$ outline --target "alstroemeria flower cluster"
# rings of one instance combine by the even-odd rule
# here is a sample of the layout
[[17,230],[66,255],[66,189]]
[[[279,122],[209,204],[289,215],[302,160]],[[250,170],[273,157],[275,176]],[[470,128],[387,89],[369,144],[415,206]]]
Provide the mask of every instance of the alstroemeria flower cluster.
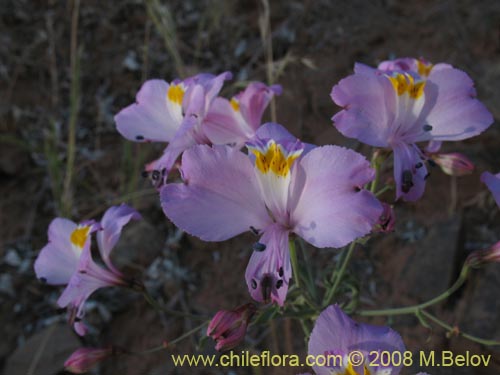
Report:
[[425,163],[427,157],[424,150],[417,146],[418,142],[458,141],[472,137],[482,132],[492,124],[493,118],[490,112],[477,100],[473,83],[466,73],[447,64],[432,64],[421,59],[404,58],[391,61],[382,62],[376,70],[359,63],[355,65],[354,74],[340,81],[332,90],[331,96],[334,102],[344,109],[332,117],[336,128],[344,135],[376,147],[391,148],[394,153],[394,176],[396,183],[396,197],[409,201],[417,201],[423,194],[428,173]]
[[[67,307],[70,313],[70,323],[74,324],[75,331],[82,336],[86,333],[86,328],[82,321],[84,313],[84,303],[97,289],[110,286],[131,286],[131,281],[126,279],[122,273],[115,268],[110,259],[111,252],[118,241],[123,227],[131,220],[137,220],[141,218],[138,212],[123,203],[119,206],[113,206],[106,211],[100,223],[93,221],[86,221],[78,224],[63,218],[56,218],[50,224],[48,232],[48,243],[41,251],[35,262],[34,266],[37,277],[41,280],[52,285],[67,285],[57,302],[60,307]],[[94,232],[96,236],[99,252],[105,267],[99,265],[93,260],[91,252],[91,236]]]
[[225,146],[194,146],[183,153],[181,173],[184,182],[167,184],[161,191],[161,201],[164,212],[179,228],[206,241],[223,241],[249,230],[261,236],[250,259],[245,276],[250,293],[255,300],[262,302],[274,301],[283,306],[292,274],[289,250],[289,235],[294,233],[316,247],[341,247],[370,232],[382,213],[382,207],[379,201],[363,187],[374,178],[374,172],[365,158],[354,151],[335,146],[314,147],[304,144],[290,134],[281,125],[270,123],[264,125],[257,130],[255,139],[247,144],[248,155],[236,149]]
[[[309,340],[308,354],[315,357],[317,363],[324,363],[324,366],[313,366],[316,375],[399,375],[402,365],[394,366],[390,358],[401,358],[401,364],[404,360],[406,348],[399,334],[389,327],[357,323],[344,313],[338,305],[331,305],[322,312],[317,319]],[[376,352],[381,353],[378,357],[373,354]],[[416,375],[428,375],[423,372]]]
[[117,129],[127,139],[138,142],[169,142],[162,157],[146,166],[146,171],[150,172],[153,180],[160,186],[165,180],[168,173],[181,153],[195,144],[228,144],[241,147],[247,140],[252,138],[261,122],[262,115],[273,95],[281,93],[281,87],[277,85],[269,87],[259,82],[251,83],[246,89],[229,100],[217,96],[222,88],[224,81],[231,78],[231,73],[226,72],[216,76],[209,74],[201,74],[182,80],[176,80],[170,83],[157,79],[146,81],[138,92],[135,103],[121,110],[115,117]]

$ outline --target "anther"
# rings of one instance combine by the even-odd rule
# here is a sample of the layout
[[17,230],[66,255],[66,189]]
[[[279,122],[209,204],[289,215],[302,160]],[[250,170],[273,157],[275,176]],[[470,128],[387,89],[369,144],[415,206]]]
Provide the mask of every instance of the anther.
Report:
[[255,279],[252,279],[251,282],[251,286],[253,290],[254,288],[254,291],[257,287],[257,283]]
[[266,245],[262,243],[258,242],[255,242],[252,247],[254,251],[261,252],[265,250],[266,249]]
[[430,159],[428,159],[428,162],[429,166],[434,167],[438,166],[437,165],[434,160]]
[[152,179],[154,180],[158,180],[160,177],[160,172],[158,170],[154,170],[152,173]]
[[47,282],[47,279],[44,277],[39,278],[39,280],[44,284],[48,283]]
[[422,162],[418,162],[415,166],[416,169],[418,169],[422,167],[423,165],[423,163]]
[[144,136],[140,135],[137,135],[136,137],[136,141],[137,140],[139,141],[144,140]]
[[250,229],[252,232],[253,233],[256,235],[260,234],[259,233],[259,229],[258,231],[255,227],[251,226],[250,225]]
[[423,130],[427,132],[431,131],[433,128],[434,127],[428,124],[427,124],[423,126]]
[[283,285],[283,280],[281,279],[277,281],[276,284],[276,289],[278,289],[282,287]]

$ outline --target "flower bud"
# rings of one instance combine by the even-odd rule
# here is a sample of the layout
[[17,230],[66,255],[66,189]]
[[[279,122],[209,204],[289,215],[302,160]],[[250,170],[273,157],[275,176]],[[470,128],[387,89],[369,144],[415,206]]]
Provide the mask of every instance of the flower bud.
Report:
[[474,165],[465,155],[458,153],[448,153],[446,154],[436,154],[431,156],[431,158],[436,164],[440,166],[444,173],[454,176],[461,176],[466,175],[472,173],[474,169]]
[[500,263],[500,241],[493,245],[489,248],[484,250],[480,250],[472,252],[466,259],[466,264],[471,267],[476,268],[484,265],[488,263]]
[[237,346],[244,339],[248,325],[256,310],[255,304],[249,303],[239,307],[234,310],[221,310],[217,312],[209,324],[207,330],[207,336],[212,337],[216,342],[215,350],[219,351],[229,350]]
[[394,231],[395,221],[395,214],[392,206],[386,203],[382,202],[381,201],[383,209],[382,213],[377,223],[374,228],[374,232],[385,233]]
[[109,357],[113,354],[113,349],[110,347],[106,348],[80,348],[75,351],[71,355],[64,364],[66,371],[76,374],[82,374],[87,372],[93,366]]

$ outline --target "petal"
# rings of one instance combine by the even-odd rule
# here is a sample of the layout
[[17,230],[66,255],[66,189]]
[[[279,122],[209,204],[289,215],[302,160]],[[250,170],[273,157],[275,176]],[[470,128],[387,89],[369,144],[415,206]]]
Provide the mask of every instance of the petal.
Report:
[[181,171],[185,184],[167,184],[161,191],[161,198],[163,210],[167,217],[179,227],[191,234],[208,241],[222,241],[248,230],[252,226],[259,229],[265,227],[270,220],[261,196],[259,187],[252,164],[248,156],[227,146],[215,146],[197,145],[184,152]]
[[287,293],[289,284],[292,274],[290,259],[288,237],[288,231],[278,224],[274,223],[265,228],[259,243],[266,247],[263,251],[254,251],[251,257],[245,273],[246,280],[249,292],[254,300],[266,303],[270,301],[278,303],[278,305],[283,306]]
[[369,191],[362,190],[363,186],[374,178],[374,172],[370,167],[369,162],[361,155],[351,150],[336,146],[323,146],[313,150],[302,158],[293,172],[290,193],[290,208],[293,231],[313,245],[319,247],[340,247],[370,232],[373,226],[378,220],[382,212],[382,205]]
[[261,124],[262,117],[264,112],[274,95],[280,95],[282,91],[281,86],[275,85],[270,87],[260,82],[252,82],[238,97],[240,104],[240,109],[243,116],[252,129],[256,130]]
[[[336,305],[331,305],[322,312],[317,319],[309,340],[308,349],[308,354],[315,356],[322,356],[330,354],[342,354],[346,355],[355,350],[360,351],[364,354],[367,361],[370,352],[375,351],[404,352],[405,348],[404,344],[399,334],[395,331],[388,327],[382,326],[375,326],[367,324],[355,322],[348,316]],[[314,366],[315,373],[318,375],[323,375],[339,373],[339,366],[322,367],[318,366]],[[397,367],[392,369],[388,368],[387,374],[395,375],[399,373],[399,368]],[[361,367],[356,373],[364,373]]]
[[481,176],[481,182],[485,183],[492,194],[498,206],[500,207],[500,173],[494,175],[489,172],[483,172]]
[[432,139],[442,141],[448,140],[451,141],[462,140],[479,134],[489,127],[493,122],[493,118],[491,114],[482,103],[475,98],[476,95],[473,83],[466,73],[457,69],[447,68],[443,69],[433,69],[428,77],[432,84],[437,86],[437,96],[433,107],[427,117],[426,122],[433,127],[429,134],[423,134],[415,140],[415,142]]
[[121,204],[120,206],[115,206],[111,207],[106,211],[101,220],[101,230],[97,232],[96,236],[100,254],[104,262],[111,270],[115,270],[110,261],[110,253],[118,241],[123,227],[131,220],[140,220],[141,218],[140,214],[133,208],[125,204]]
[[136,102],[121,110],[115,117],[116,126],[118,131],[126,138],[133,141],[148,141],[169,142],[174,136],[182,121],[182,114],[181,107],[176,105],[170,106],[167,105],[167,92],[170,85],[166,81],[154,79],[145,82],[142,86],[136,97]]
[[331,97],[335,103],[344,109],[332,117],[336,128],[346,137],[355,138],[363,142],[376,147],[386,147],[392,131],[390,127],[392,123],[395,111],[395,106],[396,94],[389,81],[386,77],[375,74],[367,74],[364,72],[355,74],[341,80],[338,84],[334,86],[331,93]]
[[[49,227],[48,234],[49,242],[41,251],[35,262],[34,267],[37,278],[41,279],[52,285],[63,285],[68,283],[71,277],[77,268],[80,255],[74,251],[70,239],[71,233],[77,228],[77,224],[69,220],[61,218],[56,218],[51,223]],[[91,241],[88,241],[87,247]]]
[[247,125],[240,113],[235,111],[228,100],[224,98],[219,97],[216,98],[211,106],[202,126],[205,133],[212,143],[220,145],[231,144],[241,145],[254,135],[254,131]]
[[408,145],[404,143],[398,143],[393,146],[394,158],[394,177],[396,184],[396,199],[402,197],[406,201],[416,201],[423,195],[425,188],[425,181],[428,175],[427,168],[423,162],[418,148],[414,145]]

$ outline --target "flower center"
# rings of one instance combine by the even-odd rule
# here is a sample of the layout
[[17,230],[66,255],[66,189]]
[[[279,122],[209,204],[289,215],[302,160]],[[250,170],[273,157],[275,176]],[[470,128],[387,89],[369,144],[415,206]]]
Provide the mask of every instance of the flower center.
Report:
[[414,78],[410,74],[404,73],[393,73],[393,75],[388,77],[392,84],[395,91],[397,92],[398,96],[402,96],[406,93],[410,98],[414,99],[418,99],[423,96],[424,92],[425,85],[425,81],[415,82]]
[[81,250],[83,247],[88,237],[88,235],[90,231],[90,226],[79,226],[71,233],[70,238],[71,243],[76,247]]
[[167,99],[172,102],[178,105],[182,105],[182,103],[185,91],[182,85],[183,84],[171,84],[168,89],[167,94]]
[[266,174],[270,172],[279,177],[287,177],[294,162],[301,154],[303,150],[302,148],[288,151],[280,144],[277,144],[274,140],[270,140],[263,148],[251,147],[250,149],[256,158],[255,165],[258,170],[263,174]]

